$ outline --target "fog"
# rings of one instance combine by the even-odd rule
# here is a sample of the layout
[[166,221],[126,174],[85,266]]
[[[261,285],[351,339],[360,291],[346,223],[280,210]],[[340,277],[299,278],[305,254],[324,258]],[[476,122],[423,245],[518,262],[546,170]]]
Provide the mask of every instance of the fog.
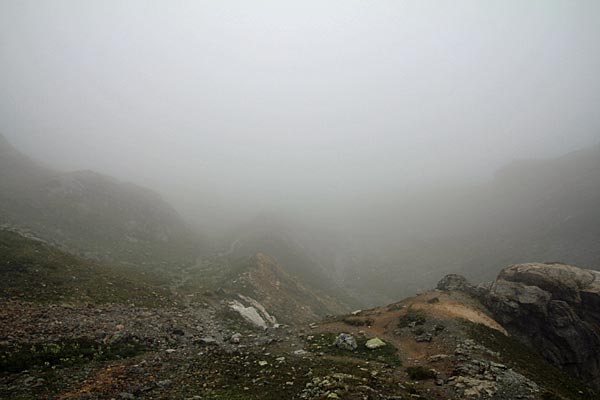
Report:
[[423,188],[454,187],[489,182],[498,169],[517,159],[554,157],[598,143],[600,136],[600,50],[600,1],[300,1],[127,1],[5,1],[0,2],[0,132],[25,153],[58,169],[91,169],[155,189],[171,202],[190,224],[207,233],[222,233],[264,212],[310,221],[326,229],[360,212],[376,226],[377,210],[409,197],[418,205]]

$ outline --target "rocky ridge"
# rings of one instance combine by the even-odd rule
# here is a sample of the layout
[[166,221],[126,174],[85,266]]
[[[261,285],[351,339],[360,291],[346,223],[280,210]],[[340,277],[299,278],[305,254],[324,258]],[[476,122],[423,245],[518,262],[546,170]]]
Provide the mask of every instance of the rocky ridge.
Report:
[[501,271],[496,280],[490,285],[473,286],[462,277],[454,275],[445,277],[437,287],[443,290],[458,290],[469,294],[477,298],[488,307],[495,319],[513,335],[536,350],[547,360],[573,376],[580,378],[593,387],[600,388],[600,306],[600,273],[558,263],[529,263],[509,266]]

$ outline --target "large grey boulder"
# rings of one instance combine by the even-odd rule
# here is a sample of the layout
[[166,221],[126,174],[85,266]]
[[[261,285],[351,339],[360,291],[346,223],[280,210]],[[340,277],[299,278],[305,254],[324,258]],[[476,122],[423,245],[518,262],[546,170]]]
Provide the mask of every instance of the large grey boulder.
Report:
[[533,347],[549,361],[571,374],[587,382],[596,388],[600,387],[600,302],[600,285],[596,278],[598,274],[592,271],[563,264],[528,263],[510,266],[501,271],[484,300],[498,321],[510,332]]
[[515,282],[498,279],[492,285],[487,297],[484,298],[484,303],[490,306],[497,316],[501,317],[499,322],[505,324],[525,316],[532,314],[547,315],[547,309],[548,303],[552,298],[552,294],[536,286],[529,286],[520,282]]
[[591,286],[595,280],[595,275],[591,271],[563,264],[553,263],[554,264],[531,263],[510,266],[501,271],[497,279],[505,281],[518,282],[528,286],[532,286],[537,287],[551,293],[553,298],[570,302],[581,302],[580,291]]
[[440,290],[459,290],[478,298],[492,313],[495,319],[514,336],[534,348],[546,359],[572,375],[581,379],[596,388],[600,388],[600,273],[560,263],[529,263],[509,266],[501,271],[497,278],[487,290],[482,287],[475,287],[459,276],[447,276],[437,285]]

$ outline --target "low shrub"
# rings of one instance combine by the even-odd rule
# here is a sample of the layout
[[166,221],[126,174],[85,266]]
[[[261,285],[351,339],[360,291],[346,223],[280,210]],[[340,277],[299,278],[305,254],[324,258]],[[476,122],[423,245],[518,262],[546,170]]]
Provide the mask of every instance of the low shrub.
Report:
[[411,325],[414,323],[415,326],[423,325],[426,321],[425,315],[422,311],[418,310],[408,310],[408,312],[400,318],[399,323],[399,327],[403,328]]
[[406,371],[411,380],[422,380],[433,379],[436,377],[436,373],[433,370],[425,368],[421,366],[406,367]]

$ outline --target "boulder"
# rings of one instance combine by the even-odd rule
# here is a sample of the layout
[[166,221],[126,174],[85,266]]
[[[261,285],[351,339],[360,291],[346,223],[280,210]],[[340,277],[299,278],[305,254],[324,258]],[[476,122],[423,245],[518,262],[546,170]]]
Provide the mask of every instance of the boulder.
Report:
[[533,314],[543,316],[547,316],[547,306],[552,297],[551,293],[547,292],[540,288],[535,286],[529,286],[520,282],[514,282],[498,279],[492,286],[485,301],[489,305],[495,310],[497,315],[501,317],[499,322],[504,323],[508,323],[516,319]]
[[368,349],[375,349],[386,346],[386,343],[380,339],[376,337],[367,341],[365,345]]
[[443,278],[436,287],[440,290],[461,291],[477,298],[490,310],[496,320],[514,336],[535,349],[547,360],[593,387],[600,389],[600,272],[583,269],[559,263],[527,263],[509,266],[501,271],[496,280],[488,287],[471,285],[464,277],[457,275],[449,275]]
[[334,346],[344,350],[352,351],[356,350],[358,346],[355,337],[349,334],[345,333],[341,333],[335,340],[334,342]]
[[600,387],[600,322],[600,297],[596,278],[597,274],[591,271],[563,264],[528,263],[510,266],[504,269],[493,284],[484,301],[495,317],[507,330],[535,349],[546,359],[572,375],[597,388]]
[[229,340],[231,344],[239,344],[241,341],[242,336],[240,333],[236,333],[232,335]]
[[573,302],[581,302],[580,291],[588,287],[594,282],[595,278],[594,274],[590,271],[568,265],[555,263],[551,264],[535,263],[527,263],[510,266],[501,271],[497,280],[516,282],[529,286],[537,287],[551,293],[553,298]]
[[466,293],[470,295],[478,298],[485,295],[489,289],[486,284],[483,284],[475,286],[468,282],[468,280],[463,276],[455,274],[448,274],[439,281],[436,288],[443,291],[460,291]]
[[437,287],[438,290],[449,291],[464,291],[472,286],[467,280],[464,276],[453,274],[447,275],[438,282]]

